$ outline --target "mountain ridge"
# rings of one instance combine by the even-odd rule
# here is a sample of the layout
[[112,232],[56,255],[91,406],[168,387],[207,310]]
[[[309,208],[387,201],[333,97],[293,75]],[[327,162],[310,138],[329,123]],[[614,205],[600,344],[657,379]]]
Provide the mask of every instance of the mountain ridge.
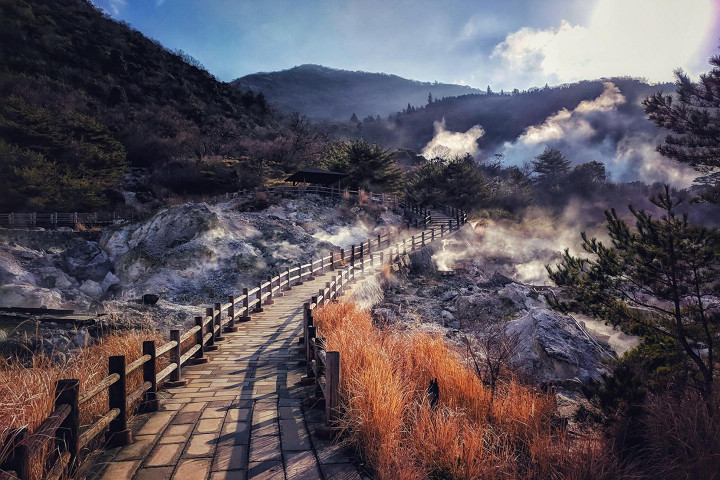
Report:
[[439,98],[483,92],[468,86],[408,79],[394,74],[340,69],[314,64],[303,64],[288,69],[271,72],[258,72],[244,76],[230,82],[237,89],[263,93],[266,98],[279,109],[288,112],[296,111],[314,120],[327,120],[340,121],[347,120],[354,114],[360,118],[379,115],[383,116],[403,110],[408,105],[415,106],[428,104],[428,95],[432,94],[433,98]]

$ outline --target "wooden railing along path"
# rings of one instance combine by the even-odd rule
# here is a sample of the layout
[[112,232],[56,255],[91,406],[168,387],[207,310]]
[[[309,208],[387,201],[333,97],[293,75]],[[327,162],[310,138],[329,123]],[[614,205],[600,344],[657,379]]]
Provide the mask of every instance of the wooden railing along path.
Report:
[[[328,351],[326,341],[318,327],[314,322],[313,311],[317,308],[327,304],[343,294],[344,288],[347,282],[347,277],[332,277],[332,281],[327,283],[325,289],[320,289],[317,296],[313,296],[310,301],[303,304],[303,334],[301,341],[307,366],[307,378],[315,383],[315,400],[319,403],[324,404],[325,414],[325,425],[331,429],[337,426],[337,421],[340,415],[340,384],[341,380],[340,371],[341,359],[339,351]],[[436,235],[436,228],[432,227],[398,243],[394,253],[391,251],[386,264],[400,263],[401,254],[410,251],[426,246],[426,237],[430,243],[437,238],[441,238],[458,229],[467,221],[467,215],[464,211],[455,209],[447,211],[457,215],[458,223],[446,230],[444,225],[440,225],[440,232]],[[379,263],[375,269],[385,264],[381,253]],[[349,281],[356,279],[354,274]],[[416,238],[420,239],[420,243],[416,243]]]
[[[313,194],[335,198],[340,198],[347,196],[354,198],[364,195],[369,201],[408,209],[418,215],[423,214],[422,220],[414,221],[416,227],[423,225],[426,229],[432,219],[427,209],[404,201],[394,194],[390,194],[367,192],[315,185],[276,185],[254,190],[244,190],[212,197],[207,201],[215,203],[261,192],[276,195]],[[137,215],[111,212],[77,213],[79,212],[52,213],[31,212],[22,213],[0,213],[0,227],[16,228],[45,227],[55,228],[64,226],[74,228],[81,224],[86,226],[107,225],[139,219]],[[451,207],[442,207],[444,212],[458,223],[466,222],[467,218],[463,211]]]
[[[160,346],[154,341],[143,341],[143,356],[130,362],[123,356],[110,356],[108,362],[108,375],[94,386],[80,392],[78,379],[65,379],[57,382],[55,390],[55,410],[33,433],[19,432],[13,435],[10,458],[0,467],[0,480],[18,479],[22,480],[59,479],[76,468],[81,458],[80,452],[105,432],[105,438],[111,446],[127,445],[133,439],[127,422],[133,407],[148,413],[159,409],[158,392],[160,385],[170,388],[184,385],[182,366],[207,362],[206,352],[216,350],[224,332],[237,331],[235,323],[250,321],[252,313],[262,311],[264,306],[273,304],[273,296],[325,273],[334,273],[330,281],[304,306],[306,354],[319,390],[327,401],[327,423],[332,425],[337,406],[339,378],[339,352],[324,352],[312,320],[312,310],[338,297],[349,282],[386,264],[397,261],[402,254],[416,249],[459,228],[467,217],[461,212],[457,220],[449,220],[448,226],[433,227],[397,241],[386,233],[352,247],[348,253],[343,249],[307,263],[298,265],[270,278],[251,289],[243,288],[240,295],[230,296],[226,302],[206,308],[205,315],[195,317],[195,326],[184,332],[176,329],[170,331],[170,340]],[[105,390],[108,394],[107,411],[93,424],[80,428],[80,408]],[[142,383],[129,392],[128,375],[142,368]],[[161,358],[167,361],[167,366],[158,372],[158,365]]]

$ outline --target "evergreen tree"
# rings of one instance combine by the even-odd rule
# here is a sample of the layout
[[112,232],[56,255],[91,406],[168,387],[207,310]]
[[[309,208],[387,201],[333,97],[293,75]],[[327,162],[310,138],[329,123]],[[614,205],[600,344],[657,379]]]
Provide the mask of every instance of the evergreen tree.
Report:
[[414,200],[423,203],[435,203],[448,204],[460,208],[469,209],[477,207],[481,203],[487,201],[490,196],[490,184],[478,168],[478,165],[470,154],[463,156],[456,156],[448,160],[438,157],[423,162],[413,176],[411,189]]
[[345,173],[349,176],[343,181],[351,188],[390,192],[398,191],[401,185],[402,174],[395,162],[394,156],[378,144],[370,144],[363,139],[353,141],[337,142],[329,147],[323,162],[325,168]]
[[546,147],[542,154],[536,156],[534,161],[532,161],[533,167],[533,171],[536,176],[536,184],[541,188],[548,191],[555,191],[559,190],[561,184],[567,177],[570,172],[570,161],[557,149]]
[[720,340],[720,306],[717,301],[720,291],[720,234],[718,230],[691,225],[686,216],[677,216],[676,209],[683,201],[671,196],[670,189],[667,185],[662,193],[650,199],[664,214],[657,220],[648,212],[630,209],[636,220],[636,229],[632,229],[612,210],[606,211],[607,229],[612,242],[611,248],[594,238],[590,239],[582,232],[583,248],[592,258],[573,257],[566,251],[562,262],[554,269],[547,267],[551,278],[558,286],[563,286],[573,299],[572,309],[588,310],[616,324],[620,323],[640,334],[665,338],[668,345],[687,359],[687,365],[675,366],[679,373],[690,370],[689,379],[697,381],[698,388],[708,402],[712,400],[715,377],[715,347]]
[[350,122],[355,123],[360,123],[360,121],[356,114],[354,113],[353,113],[349,120]]
[[607,181],[607,172],[603,163],[596,161],[592,161],[575,166],[569,175],[568,179],[569,187],[571,190],[580,194],[586,194],[590,192],[596,191],[604,185]]
[[432,105],[433,101],[434,101],[433,98],[431,91],[428,95],[428,105]]
[[715,56],[710,59],[712,68],[709,72],[700,76],[699,82],[692,82],[681,69],[675,70],[676,82],[676,92],[675,96],[658,93],[644,100],[643,106],[650,120],[660,127],[673,132],[666,136],[664,143],[657,148],[660,153],[681,163],[691,166],[705,175],[699,182],[710,187],[704,196],[709,201],[720,202],[720,56]]

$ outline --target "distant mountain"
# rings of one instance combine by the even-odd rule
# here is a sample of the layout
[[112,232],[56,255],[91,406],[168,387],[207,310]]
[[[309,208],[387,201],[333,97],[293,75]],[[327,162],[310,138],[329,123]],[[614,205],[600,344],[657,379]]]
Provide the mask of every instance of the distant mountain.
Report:
[[409,105],[415,107],[427,104],[429,93],[435,99],[477,93],[482,91],[462,85],[414,81],[391,74],[335,69],[317,65],[303,65],[282,71],[257,73],[245,76],[230,82],[233,86],[243,91],[262,92],[270,103],[285,112],[298,112],[314,120],[346,121],[354,114],[360,121],[369,116],[386,116],[391,113],[400,112]]

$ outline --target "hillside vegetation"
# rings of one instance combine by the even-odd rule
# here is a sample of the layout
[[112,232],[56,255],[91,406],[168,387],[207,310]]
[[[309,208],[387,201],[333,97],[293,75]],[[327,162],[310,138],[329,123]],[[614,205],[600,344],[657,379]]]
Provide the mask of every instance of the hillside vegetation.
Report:
[[414,81],[391,74],[341,70],[317,65],[301,65],[283,71],[254,73],[234,80],[230,83],[241,91],[250,90],[264,93],[269,101],[280,109],[289,112],[296,111],[314,120],[346,121],[354,115],[360,119],[382,115],[401,110],[408,104],[421,105],[428,101],[428,93],[437,98],[480,93],[477,89],[462,85]]
[[228,165],[210,165],[207,161],[235,143],[229,141],[254,136],[275,136],[273,123],[262,95],[239,91],[217,80],[193,59],[181,52],[174,53],[125,24],[113,21],[85,0],[38,1],[4,0],[0,2],[0,185],[6,193],[0,201],[0,209],[27,208],[42,210],[96,208],[123,200],[118,191],[127,168],[135,167],[158,172],[155,183],[163,185],[162,177],[171,170],[184,179],[184,185],[165,185],[168,189],[183,190],[187,185],[207,179],[216,181],[215,190],[227,189],[238,176]]

